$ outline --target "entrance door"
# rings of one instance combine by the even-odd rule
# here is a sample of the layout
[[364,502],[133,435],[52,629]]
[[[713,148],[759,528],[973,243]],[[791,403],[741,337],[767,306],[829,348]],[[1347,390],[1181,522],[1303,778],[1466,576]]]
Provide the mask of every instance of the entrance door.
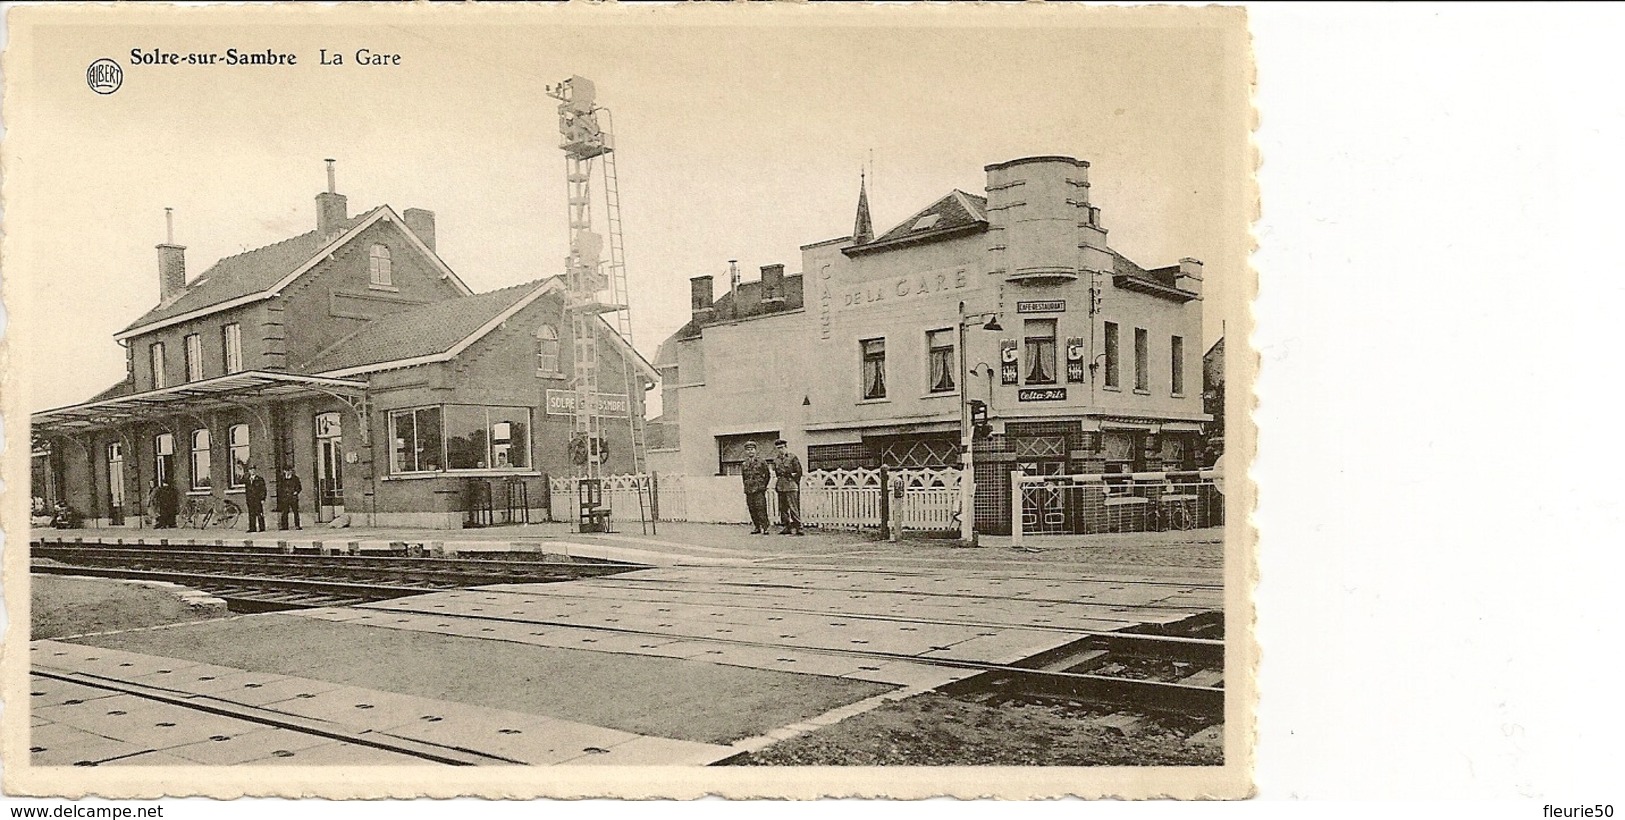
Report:
[[316,440],[317,520],[323,522],[332,520],[344,512],[341,421],[339,413],[323,413],[315,417]]
[[125,469],[122,442],[114,442],[107,445],[107,457],[110,509],[109,513],[111,523],[116,526],[123,524],[125,491]]

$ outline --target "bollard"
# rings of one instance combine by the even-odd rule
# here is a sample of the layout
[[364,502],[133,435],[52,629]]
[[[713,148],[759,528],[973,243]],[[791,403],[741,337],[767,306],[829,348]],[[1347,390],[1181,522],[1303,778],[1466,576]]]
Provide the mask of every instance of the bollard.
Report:
[[323,541],[317,541],[311,542],[319,554],[323,556],[329,556],[333,554],[333,551],[325,545]]
[[352,556],[359,555],[361,550],[360,543],[359,541],[348,541],[346,547],[346,554]]
[[443,542],[439,541],[433,541],[429,543],[429,554],[434,557],[445,557],[445,550]]
[[282,553],[289,554],[293,553],[294,549],[290,542],[283,540],[278,540],[276,543],[278,548]]

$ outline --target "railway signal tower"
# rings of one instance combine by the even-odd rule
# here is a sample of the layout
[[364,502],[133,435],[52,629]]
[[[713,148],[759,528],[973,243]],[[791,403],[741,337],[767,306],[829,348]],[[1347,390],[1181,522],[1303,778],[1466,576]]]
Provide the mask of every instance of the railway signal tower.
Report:
[[[595,85],[585,78],[574,76],[546,89],[549,96],[558,100],[560,146],[565,156],[565,178],[567,183],[570,251],[566,261],[566,311],[570,316],[572,335],[572,372],[575,400],[572,445],[586,463],[578,463],[580,476],[598,479],[603,473],[605,418],[600,396],[601,378],[596,340],[602,322],[618,334],[630,349],[633,342],[627,286],[611,117],[609,110],[597,105]],[[633,472],[640,473],[645,469],[644,425],[633,389],[642,390],[641,378],[630,365],[622,365],[632,447]],[[605,237],[594,230],[592,201],[595,159],[601,171],[597,176],[603,189],[608,258],[604,258]]]

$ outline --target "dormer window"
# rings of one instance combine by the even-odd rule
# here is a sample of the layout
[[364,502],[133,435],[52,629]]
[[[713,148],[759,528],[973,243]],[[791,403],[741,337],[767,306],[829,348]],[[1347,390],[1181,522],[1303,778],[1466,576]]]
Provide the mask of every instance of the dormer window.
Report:
[[910,230],[913,231],[925,230],[934,227],[940,219],[940,214],[933,213],[922,216],[917,219]]
[[370,282],[373,287],[392,287],[392,266],[389,248],[382,244],[373,244],[370,250]]

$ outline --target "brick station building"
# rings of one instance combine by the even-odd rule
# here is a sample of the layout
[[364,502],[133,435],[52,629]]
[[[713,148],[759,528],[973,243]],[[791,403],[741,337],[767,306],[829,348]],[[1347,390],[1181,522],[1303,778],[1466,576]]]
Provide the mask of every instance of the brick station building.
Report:
[[[574,395],[568,380],[573,346],[561,279],[553,277],[474,294],[436,253],[436,216],[428,210],[379,206],[352,216],[329,170],[328,190],[317,196],[315,230],[221,260],[189,280],[182,245],[158,244],[158,304],[113,337],[128,353],[125,379],[81,404],[33,413],[35,493],[66,501],[95,526],[152,524],[143,503],[160,476],[194,502],[229,497],[242,504],[247,465],[255,465],[271,490],[267,511],[276,510],[276,478],[286,466],[300,476],[305,520],[330,521],[343,516],[356,525],[458,528],[488,504],[526,507],[533,516],[545,514],[548,475],[570,475],[586,448],[571,441]],[[628,414],[641,414],[656,371],[602,322],[599,355],[608,472],[628,472],[633,462]]]
[[1069,157],[1039,156],[988,165],[983,194],[952,190],[883,234],[874,235],[862,186],[853,234],[801,246],[801,273],[787,274],[783,265],[764,266],[759,281],[744,282],[717,298],[711,276],[692,280],[692,320],[665,341],[655,359],[663,382],[662,452],[651,452],[650,463],[665,471],[702,476],[736,473],[745,444],[786,438],[811,470],[889,467],[947,467],[959,465],[962,403],[985,402],[992,436],[975,443],[977,530],[1008,532],[1010,473],[1063,474],[1160,471],[1195,468],[1203,422],[1202,262],[1187,258],[1163,267],[1144,268],[1109,246],[1101,209],[1090,201],[1089,163]]

